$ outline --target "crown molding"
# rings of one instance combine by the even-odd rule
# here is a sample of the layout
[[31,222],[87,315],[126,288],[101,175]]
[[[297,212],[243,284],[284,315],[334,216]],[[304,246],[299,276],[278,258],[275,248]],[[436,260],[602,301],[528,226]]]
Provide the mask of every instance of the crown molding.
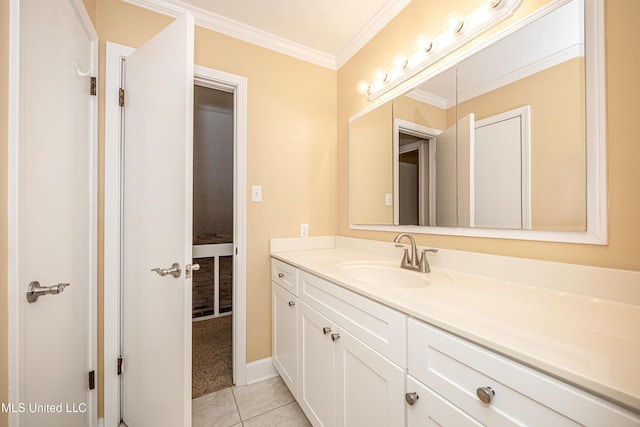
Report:
[[464,102],[507,85],[523,79],[577,57],[584,57],[584,44],[577,43],[546,57],[540,59],[525,66],[491,80],[482,85],[469,90],[458,93],[458,102]]
[[455,99],[450,102],[445,98],[441,97],[420,89],[414,89],[406,94],[407,97],[411,98],[420,102],[428,104],[436,107],[442,109],[446,109],[450,107],[455,106]]
[[347,62],[378,33],[399,13],[412,1],[410,0],[397,0],[393,1],[389,1],[356,35],[335,57],[335,61],[338,69],[342,67]]
[[334,56],[270,33],[197,7],[178,0],[122,0],[128,3],[165,15],[173,17],[178,17],[186,11],[190,12],[194,17],[196,25],[241,40],[309,62],[333,70],[337,70],[336,60]]

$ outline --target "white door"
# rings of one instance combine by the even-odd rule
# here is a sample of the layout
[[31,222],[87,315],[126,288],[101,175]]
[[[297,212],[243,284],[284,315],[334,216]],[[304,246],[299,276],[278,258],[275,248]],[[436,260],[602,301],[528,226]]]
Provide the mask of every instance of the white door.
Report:
[[[122,355],[125,359],[122,380],[122,414],[124,422],[133,427],[158,426],[191,426],[191,279],[186,276],[185,267],[192,262],[192,223],[193,73],[193,16],[185,15],[174,22],[126,59],[125,131],[124,140],[123,322]],[[175,274],[159,275],[165,270],[171,269],[175,262],[179,267]]]
[[[19,164],[17,218],[17,245],[19,300],[19,339],[17,401],[24,405],[20,420],[21,426],[94,426],[92,402],[97,391],[89,391],[88,372],[93,369],[94,347],[92,310],[95,306],[95,273],[97,244],[94,239],[97,220],[95,188],[96,179],[95,140],[93,130],[95,98],[90,95],[90,74],[93,67],[92,42],[71,2],[66,0],[46,1],[22,0],[21,122],[18,149]],[[56,286],[60,283],[68,283],[63,292],[39,296],[35,302],[27,302],[28,285],[36,280],[42,286]]]
[[405,425],[404,414],[404,400],[405,378],[404,370],[399,367],[345,331],[341,331],[335,343],[336,351],[336,426],[375,426],[386,427],[401,426]]
[[299,374],[298,403],[305,414],[314,426],[335,426],[335,396],[334,392],[335,374],[335,347],[332,342],[331,333],[337,333],[336,328],[329,320],[302,302],[299,302],[298,312]]
[[456,157],[457,153],[456,144],[456,126],[454,125],[440,133],[436,138],[436,149],[435,153],[436,173],[436,226],[440,226],[457,227],[457,176]]
[[529,200],[528,153],[528,133],[529,107],[523,107],[475,122],[474,176],[475,227],[525,229],[530,228]]
[[297,372],[298,363],[297,356],[298,355],[297,348],[298,341],[297,330],[297,298],[276,283],[272,281],[272,344],[273,364],[278,371],[282,379],[288,387],[294,397],[297,396],[298,377]]

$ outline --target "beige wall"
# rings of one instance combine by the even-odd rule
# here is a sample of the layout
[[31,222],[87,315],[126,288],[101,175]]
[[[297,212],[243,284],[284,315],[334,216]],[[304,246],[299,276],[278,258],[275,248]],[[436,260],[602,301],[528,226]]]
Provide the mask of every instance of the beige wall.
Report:
[[447,127],[445,110],[426,103],[421,102],[407,96],[401,96],[393,99],[393,117],[435,129],[442,130],[446,129]]
[[[9,1],[1,1],[0,6],[0,59],[0,106],[0,402],[7,402],[8,396],[8,319],[7,314],[8,310],[7,291],[7,244],[8,240],[7,233],[7,177],[8,131],[7,127],[8,117],[8,80],[9,8]],[[6,427],[8,423],[7,414],[0,412],[0,427]]]
[[355,224],[393,224],[393,206],[387,206],[385,202],[385,194],[393,194],[393,147],[391,142],[393,135],[392,112],[392,102],[387,102],[353,121],[350,128],[351,138],[351,179],[352,197],[351,202],[352,218]]
[[[640,216],[640,199],[637,195],[637,184],[640,180],[640,168],[636,165],[640,155],[640,145],[635,143],[639,108],[635,101],[640,95],[640,59],[633,52],[632,41],[640,38],[640,29],[635,23],[640,17],[640,2],[633,0],[608,0],[605,7],[607,50],[606,70],[607,78],[607,113],[609,209],[609,244],[603,246],[428,235],[420,235],[416,238],[419,244],[479,252],[607,267],[640,270],[640,259],[637,255],[640,239],[640,227],[637,220]],[[411,46],[416,35],[423,32],[437,34],[447,10],[460,10],[478,2],[471,0],[460,0],[433,3],[427,0],[413,0],[384,30],[338,71],[338,233],[341,235],[392,241],[394,234],[381,232],[367,232],[349,229],[348,206],[348,118],[369,105],[365,98],[354,90],[358,81],[371,75],[372,70],[390,61],[394,54]],[[504,26],[546,4],[549,0],[529,0],[522,3],[515,15],[500,26]]]
[[586,229],[586,204],[585,121],[585,107],[584,78],[584,58],[578,57],[459,104],[458,109],[459,118],[474,112],[476,121],[526,105],[530,106],[531,121],[530,125],[531,145],[531,188],[532,228],[539,230],[565,230],[578,231]]

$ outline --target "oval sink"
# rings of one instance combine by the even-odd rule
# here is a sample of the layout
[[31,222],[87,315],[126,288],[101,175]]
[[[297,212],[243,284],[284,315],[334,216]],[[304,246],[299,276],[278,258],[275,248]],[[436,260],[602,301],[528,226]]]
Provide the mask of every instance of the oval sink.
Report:
[[428,273],[421,273],[405,269],[401,269],[398,265],[393,265],[375,262],[350,262],[337,265],[339,272],[345,276],[358,281],[385,286],[412,288],[423,287],[436,282],[443,283],[451,283],[451,279],[447,276],[441,273],[434,272]]

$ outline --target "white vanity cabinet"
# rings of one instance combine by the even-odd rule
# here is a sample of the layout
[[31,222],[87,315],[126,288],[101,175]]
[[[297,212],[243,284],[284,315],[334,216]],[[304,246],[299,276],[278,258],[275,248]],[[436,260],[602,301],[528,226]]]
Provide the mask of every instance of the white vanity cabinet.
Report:
[[406,348],[406,316],[396,311],[304,271],[298,271],[299,302],[298,321],[299,380],[298,401],[301,407],[314,426],[403,426],[405,422],[403,397],[405,386]]
[[297,396],[298,378],[298,368],[297,315],[298,311],[297,284],[297,270],[293,267],[274,259],[272,264],[272,361],[274,366],[293,395]]
[[[471,425],[508,426],[524,425],[537,426],[640,426],[640,419],[635,414],[560,381],[420,321],[408,319],[408,370],[407,393],[417,393],[418,399],[407,408],[409,426],[422,426],[432,419],[443,425]],[[434,400],[434,391],[438,396]]]
[[369,347],[332,321],[301,301],[298,309],[299,349],[299,364],[300,370],[298,396],[298,403],[314,426],[404,426],[404,407],[403,400],[405,371]]

